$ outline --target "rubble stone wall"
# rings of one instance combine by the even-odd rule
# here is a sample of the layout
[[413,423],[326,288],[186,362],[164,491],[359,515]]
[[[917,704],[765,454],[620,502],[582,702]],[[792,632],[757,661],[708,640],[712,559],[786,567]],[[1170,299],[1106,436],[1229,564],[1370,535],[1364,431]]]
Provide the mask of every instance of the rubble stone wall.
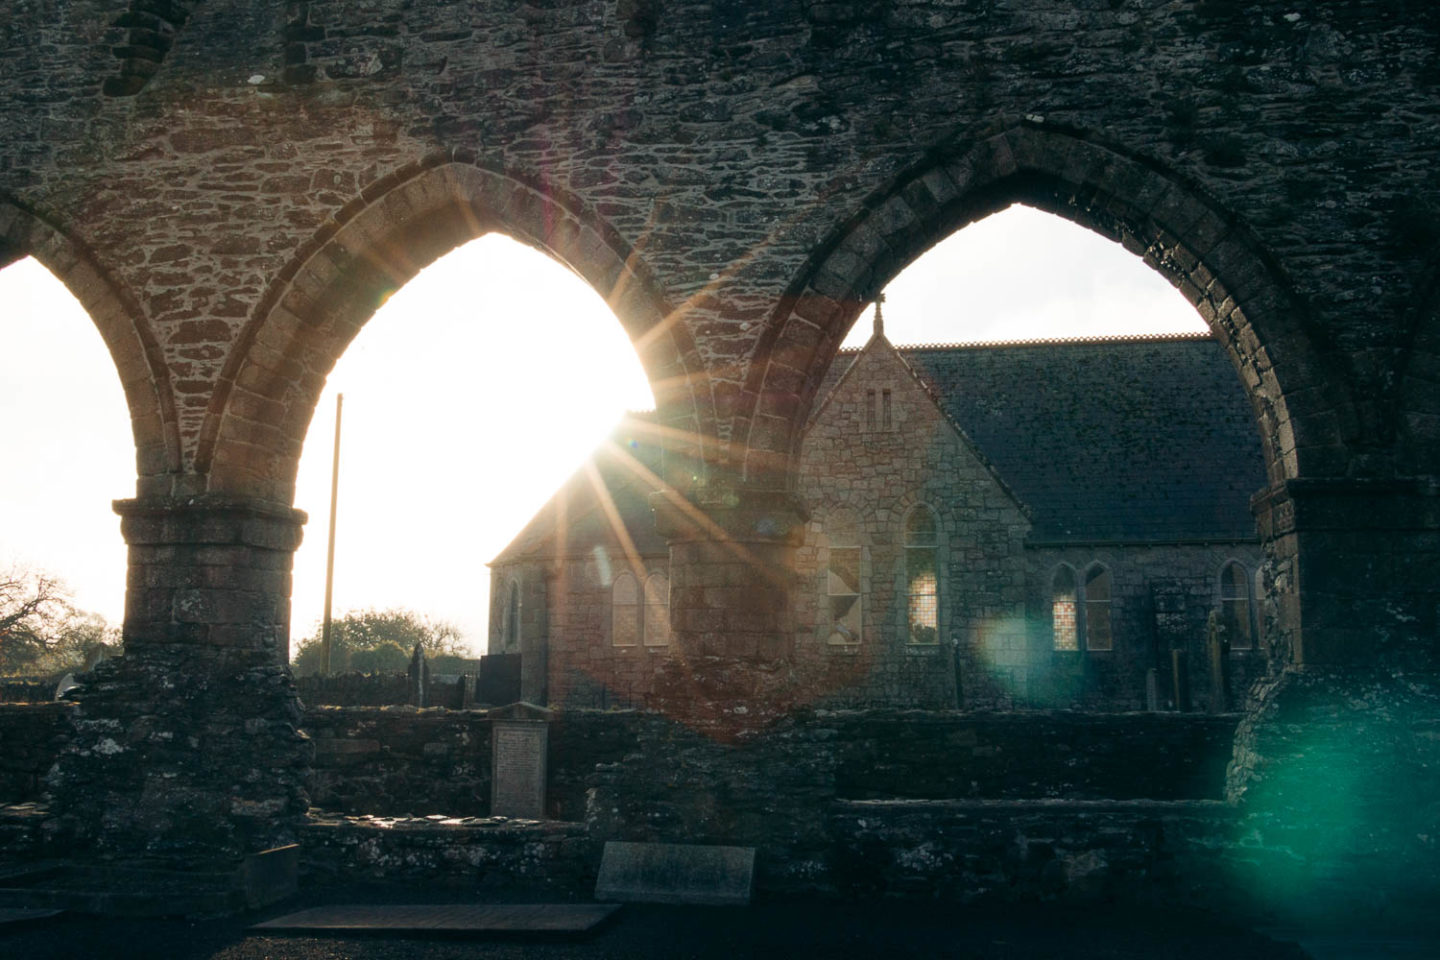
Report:
[[33,801],[39,799],[44,791],[44,779],[72,732],[70,723],[74,708],[69,703],[46,703],[0,704],[0,804]]

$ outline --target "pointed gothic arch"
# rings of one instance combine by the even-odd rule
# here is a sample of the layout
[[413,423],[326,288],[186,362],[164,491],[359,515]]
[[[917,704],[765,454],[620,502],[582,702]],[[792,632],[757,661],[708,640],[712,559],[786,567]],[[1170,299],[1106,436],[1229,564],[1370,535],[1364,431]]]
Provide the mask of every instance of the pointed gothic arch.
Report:
[[771,316],[757,348],[735,434],[746,438],[744,470],[755,482],[781,483],[824,374],[857,315],[894,276],[931,246],[967,224],[1019,201],[1065,218],[1123,244],[1169,280],[1194,305],[1234,363],[1254,408],[1271,483],[1301,475],[1331,473],[1346,454],[1346,438],[1355,432],[1355,409],[1344,383],[1309,342],[1302,309],[1282,271],[1237,218],[1176,175],[1148,159],[1130,155],[1081,134],[1059,131],[1026,121],[964,148],[927,158],[872,197],[817,250]]
[[180,449],[169,367],[137,299],[100,264],[90,249],[54,220],[0,194],[0,269],[29,255],[42,265],[76,298],[96,327],[116,368],[129,410],[139,496],[173,494],[173,479],[180,470]]
[[379,179],[335,215],[279,274],[239,336],[215,390],[201,433],[195,466],[211,493],[244,494],[289,503],[302,443],[326,374],[385,298],[430,263],[469,240],[497,230],[540,250],[585,279],[607,301],[634,344],[655,395],[660,424],[696,438],[714,435],[712,403],[695,346],[637,253],[580,202],[546,185],[485,168],[467,157],[447,153]]

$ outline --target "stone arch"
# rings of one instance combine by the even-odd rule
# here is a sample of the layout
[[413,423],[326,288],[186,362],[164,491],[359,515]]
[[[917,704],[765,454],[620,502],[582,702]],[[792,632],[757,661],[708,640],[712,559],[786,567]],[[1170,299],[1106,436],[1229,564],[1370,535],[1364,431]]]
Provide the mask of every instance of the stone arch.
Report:
[[1304,332],[1303,312],[1280,269],[1234,217],[1169,171],[1081,135],[1025,122],[960,150],[929,157],[874,196],[817,250],[772,315],[758,346],[746,388],[746,411],[735,432],[745,438],[746,476],[762,484],[784,476],[821,381],[853,321],[896,274],[930,247],[963,226],[1017,202],[1025,202],[1117,240],[1162,274],[1196,307],[1234,363],[1255,409],[1270,480],[1344,472],[1347,451],[1344,439],[1354,433],[1355,411]]
[[33,257],[55,276],[80,303],[97,329],[115,365],[129,410],[136,453],[137,495],[169,495],[172,479],[180,470],[180,448],[173,394],[164,354],[148,326],[143,321],[144,313],[137,300],[100,265],[91,250],[52,220],[0,194],[0,269],[27,256]]
[[636,252],[578,201],[549,186],[487,169],[464,157],[446,153],[385,177],[365,188],[303,247],[279,274],[240,335],[215,390],[202,428],[196,462],[197,479],[209,492],[253,496],[289,503],[305,433],[328,371],[385,298],[430,263],[462,243],[497,230],[543,251],[590,283],[603,296],[634,343],[656,396],[658,422],[690,437],[711,435],[712,407],[697,350]]

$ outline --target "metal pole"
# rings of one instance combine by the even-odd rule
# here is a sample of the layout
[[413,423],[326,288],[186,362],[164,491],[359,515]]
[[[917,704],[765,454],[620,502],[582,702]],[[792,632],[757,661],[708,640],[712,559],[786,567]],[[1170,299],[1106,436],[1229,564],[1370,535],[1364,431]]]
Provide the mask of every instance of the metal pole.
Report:
[[338,488],[338,474],[340,457],[341,421],[343,394],[337,394],[336,401],[335,429],[333,458],[325,589],[322,631],[322,653],[321,674],[327,677],[331,672],[331,655],[332,611],[336,526],[336,511]]

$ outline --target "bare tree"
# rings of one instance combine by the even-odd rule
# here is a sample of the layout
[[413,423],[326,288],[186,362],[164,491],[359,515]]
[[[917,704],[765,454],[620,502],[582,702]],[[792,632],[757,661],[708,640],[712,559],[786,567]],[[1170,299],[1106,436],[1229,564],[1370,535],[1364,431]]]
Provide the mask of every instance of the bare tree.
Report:
[[82,667],[97,650],[118,649],[118,632],[97,615],[79,611],[73,606],[64,583],[52,575],[13,568],[0,574],[0,675],[61,672]]

